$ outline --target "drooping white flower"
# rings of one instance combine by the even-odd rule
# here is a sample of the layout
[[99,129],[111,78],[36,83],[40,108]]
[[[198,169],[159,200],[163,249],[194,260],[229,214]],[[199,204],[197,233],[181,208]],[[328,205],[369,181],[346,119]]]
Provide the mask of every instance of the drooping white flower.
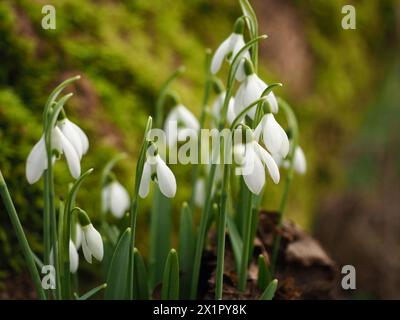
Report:
[[[220,70],[223,60],[227,57],[230,63],[232,63],[232,60],[243,47],[245,44],[243,36],[244,24],[243,19],[239,18],[235,24],[234,28],[234,32],[227,37],[220,45],[215,52],[211,62],[211,70],[212,74],[216,74]],[[243,58],[249,58],[250,56],[248,51],[246,50],[243,54],[237,71],[235,76],[238,81],[242,81],[245,77],[244,69],[243,64]]]
[[[250,61],[247,58],[244,63],[245,67],[246,76],[244,80],[241,84],[235,96],[234,111],[236,115],[239,115],[244,109],[257,100],[260,99],[262,94],[268,85],[255,74],[252,66]],[[271,90],[266,96],[267,101],[270,106],[272,112],[277,114],[278,110],[278,104],[275,95]],[[248,111],[247,114],[252,120],[254,118],[257,106],[256,105]]]
[[[220,119],[222,115],[221,114],[226,94],[226,92],[224,91],[218,95],[213,104],[211,110],[215,118],[215,119],[219,120]],[[236,116],[234,110],[234,99],[232,96],[229,101],[227,110],[226,119],[229,125],[233,122]]]
[[102,191],[102,208],[103,212],[111,212],[115,217],[119,219],[123,217],[126,212],[129,208],[130,204],[130,198],[128,193],[126,190],[118,181],[114,180],[105,186]]
[[148,155],[145,162],[141,179],[139,191],[139,195],[144,198],[148,195],[150,183],[152,179],[157,182],[159,187],[161,191],[166,197],[171,198],[175,196],[176,192],[176,180],[174,175],[169,167],[165,163],[158,153],[155,155]]
[[200,125],[197,119],[186,107],[181,104],[178,104],[172,109],[166,118],[165,123],[164,129],[168,144],[171,149],[178,141],[184,141],[188,136],[192,136],[196,137],[199,129]]
[[99,261],[102,261],[104,252],[103,243],[102,238],[99,232],[95,229],[91,223],[85,226],[82,226],[82,247],[85,259],[90,263],[92,263],[92,257]]
[[307,170],[307,164],[306,160],[305,155],[302,148],[299,146],[297,146],[295,150],[294,157],[294,169],[297,173],[301,174],[305,174]]
[[[307,169],[307,164],[305,156],[303,150],[300,146],[297,146],[294,153],[294,162],[293,164],[295,172],[302,175],[306,173]],[[275,161],[278,165],[288,169],[290,164],[289,165],[289,160],[284,160],[281,156],[277,155],[278,156],[274,156]]]
[[259,124],[255,130],[256,139],[259,140],[259,136],[262,135],[263,142],[268,150],[273,156],[277,155],[282,158],[286,157],[289,151],[289,140],[285,131],[279,124],[272,113],[266,113],[263,117]]
[[60,129],[64,135],[70,142],[73,146],[77,153],[80,159],[81,159],[83,155],[87,153],[89,146],[89,141],[86,135],[80,127],[66,118],[60,120],[57,125]]
[[[70,239],[69,246],[69,251],[70,269],[70,273],[76,273],[77,270],[79,266],[79,257],[76,246],[75,246],[74,242]],[[54,266],[54,255],[53,248],[51,248],[50,253],[50,264]]]
[[[80,160],[78,153],[71,143],[62,132],[59,127],[56,126],[52,131],[52,148],[65,156],[71,174],[76,180],[80,175],[81,171]],[[43,134],[38,143],[35,144],[27,158],[26,169],[26,176],[29,183],[32,184],[38,181],[48,166],[47,159],[47,155],[44,136]]]
[[269,174],[275,184],[279,183],[280,177],[279,169],[271,155],[261,146],[260,146],[256,140],[251,140],[253,141],[243,144],[236,144],[233,151],[234,153],[236,163],[238,164],[239,174],[242,175],[247,186],[251,192],[257,195],[260,193],[265,183],[265,172],[264,165],[266,166]]

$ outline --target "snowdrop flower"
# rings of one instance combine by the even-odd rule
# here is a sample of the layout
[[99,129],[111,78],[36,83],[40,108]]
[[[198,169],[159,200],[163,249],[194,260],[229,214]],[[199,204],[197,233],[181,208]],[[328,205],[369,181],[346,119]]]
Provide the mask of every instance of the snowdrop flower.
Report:
[[247,186],[251,192],[257,195],[260,193],[265,183],[265,172],[264,165],[266,166],[269,174],[275,184],[279,183],[280,175],[278,167],[271,155],[252,137],[251,141],[244,144],[240,143],[234,145],[233,154],[234,152],[234,158],[239,167],[237,172],[242,175]]
[[[244,67],[246,76],[244,80],[241,84],[235,96],[234,109],[235,114],[238,115],[247,107],[261,97],[262,93],[269,86],[255,74],[252,64],[249,59],[245,59]],[[278,104],[275,96],[273,92],[267,94],[266,98],[273,114],[278,112]],[[254,118],[257,106],[255,106],[248,111],[247,115],[252,119]]]
[[[51,139],[52,141],[52,149],[57,151],[60,154],[64,154],[71,174],[76,180],[79,177],[81,172],[80,159],[80,155],[69,139],[65,135],[57,125],[53,130]],[[47,155],[44,135],[43,134],[39,141],[35,144],[27,158],[26,169],[26,175],[27,179],[30,184],[36,183],[41,177],[43,173],[48,167],[47,159]],[[53,161],[55,161],[56,157],[53,157]]]
[[82,247],[84,255],[87,262],[92,263],[92,257],[99,261],[102,261],[104,253],[103,243],[102,238],[99,232],[95,229],[90,220],[88,216],[83,210],[79,209],[79,220],[82,227]]
[[128,193],[126,190],[118,181],[114,180],[105,186],[102,191],[102,208],[103,212],[111,212],[115,217],[119,219],[123,217],[126,212],[129,208],[130,204],[130,198]]
[[[227,57],[230,63],[236,55],[245,44],[243,36],[244,26],[244,22],[242,18],[239,18],[235,23],[234,27],[234,31],[229,37],[225,39],[217,49],[212,59],[211,64],[211,73],[216,74],[220,70],[223,60]],[[243,81],[245,77],[244,69],[243,64],[243,59],[242,59],[239,66],[238,70],[235,75],[236,79],[239,81]],[[249,58],[250,56],[248,51],[244,51],[243,58]]]
[[265,114],[255,130],[255,135],[257,140],[259,140],[259,136],[262,135],[263,141],[266,147],[270,153],[274,156],[275,155],[284,159],[287,155],[289,151],[289,140],[285,131],[279,124],[272,113]]
[[200,125],[197,119],[184,105],[177,103],[172,109],[166,118],[165,123],[164,131],[167,138],[167,143],[171,149],[178,141],[184,141],[188,136],[197,137],[198,130],[200,129]]
[[[307,165],[305,155],[302,148],[299,146],[297,146],[294,152],[294,161],[293,165],[294,167],[294,171],[299,174],[303,175],[306,173],[307,169]],[[289,161],[287,160],[283,160],[283,158],[279,156],[274,156],[274,158],[278,166],[282,166],[287,169],[288,167],[289,169]]]
[[301,147],[299,146],[297,146],[295,150],[294,157],[294,170],[298,173],[302,175],[306,173],[307,169],[307,165],[305,155]]
[[[69,252],[70,268],[70,272],[72,273],[76,273],[77,270],[79,265],[79,257],[76,246],[75,246],[74,242],[70,239],[69,246]],[[53,248],[51,248],[50,253],[50,261],[51,265],[54,265],[54,259]]]
[[70,142],[73,146],[77,153],[80,160],[83,155],[87,153],[89,147],[89,143],[88,139],[86,135],[81,128],[67,118],[63,118],[65,119],[60,120],[57,125],[65,136]]
[[176,180],[174,175],[170,169],[165,163],[157,152],[154,152],[154,148],[152,144],[149,148],[147,152],[147,157],[145,162],[141,179],[140,183],[139,192],[140,197],[145,198],[148,194],[149,190],[150,180],[153,180],[158,183],[160,190],[166,197],[171,198],[175,196],[176,192]]

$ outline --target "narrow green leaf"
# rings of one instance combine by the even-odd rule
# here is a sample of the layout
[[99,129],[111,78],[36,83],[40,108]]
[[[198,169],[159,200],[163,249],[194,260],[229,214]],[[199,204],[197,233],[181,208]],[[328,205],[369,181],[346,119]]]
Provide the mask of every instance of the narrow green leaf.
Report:
[[272,276],[265,257],[264,255],[260,254],[258,260],[258,275],[257,284],[260,290],[264,290],[271,281]]
[[127,299],[129,257],[130,240],[131,230],[130,228],[127,228],[119,240],[115,249],[108,272],[107,279],[107,287],[105,291],[105,299],[110,300]]
[[133,297],[136,301],[137,299],[142,300],[149,300],[149,285],[147,271],[144,262],[143,258],[137,248],[134,248],[134,272]]
[[101,290],[106,288],[107,286],[107,284],[105,283],[103,284],[98,286],[92,289],[80,297],[78,297],[76,293],[74,294],[77,298],[77,300],[87,300],[94,296],[97,293]]
[[162,291],[161,296],[163,300],[175,300],[179,299],[179,266],[178,257],[175,249],[171,249],[166,262],[164,271],[163,280]]
[[241,258],[243,243],[234,221],[230,215],[228,213],[227,218],[227,224],[228,232],[233,251],[234,257],[235,258],[236,270],[239,270],[241,263]]
[[195,236],[193,230],[193,223],[192,214],[190,209],[187,203],[185,202],[182,207],[180,220],[179,239],[179,253],[180,275],[181,273],[180,282],[181,283],[180,290],[180,299],[188,299],[190,296],[190,285],[192,273],[194,252],[194,246]]
[[149,272],[151,289],[161,282],[165,263],[168,253],[171,247],[170,239],[171,231],[171,200],[163,195],[157,186],[154,187],[153,204],[151,214],[150,237],[150,247]]
[[270,283],[261,296],[259,300],[272,300],[275,294],[277,288],[278,282],[278,281],[279,280],[275,279],[274,280],[270,282]]

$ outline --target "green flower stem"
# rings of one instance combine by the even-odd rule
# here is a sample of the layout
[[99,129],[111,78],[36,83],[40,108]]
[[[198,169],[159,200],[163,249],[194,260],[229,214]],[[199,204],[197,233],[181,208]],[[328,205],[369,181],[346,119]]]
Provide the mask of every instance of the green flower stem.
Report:
[[218,230],[217,234],[218,238],[217,257],[216,283],[215,299],[220,300],[222,299],[223,287],[224,260],[225,250],[225,236],[227,213],[228,184],[230,177],[230,172],[231,166],[228,164],[224,164],[224,169],[222,187],[220,201],[220,212],[218,222]]
[[246,201],[244,209],[244,220],[243,237],[242,256],[240,268],[239,273],[239,281],[238,286],[239,290],[243,292],[246,288],[247,280],[248,265],[249,255],[251,244],[252,210],[252,202],[253,196],[249,189],[246,186],[244,189]]
[[[49,111],[45,128],[45,140],[47,160],[48,166],[45,172],[44,189],[46,193],[45,198],[44,227],[45,255],[44,260],[46,264],[50,264],[50,251],[53,250],[53,256],[54,266],[57,275],[60,272],[58,255],[57,240],[57,228],[55,207],[54,200],[55,195],[54,188],[53,161],[52,136],[52,132],[61,111],[64,105],[69,98],[72,97],[72,92],[62,97],[54,106],[49,108],[48,113]],[[60,283],[57,283],[58,276],[56,282],[57,294],[59,291]],[[58,295],[57,298],[61,298]]]
[[[201,148],[201,143],[200,134],[201,130],[204,126],[205,121],[207,112],[207,106],[210,94],[211,85],[212,81],[212,75],[210,71],[211,57],[211,52],[208,48],[206,51],[205,66],[205,71],[206,77],[204,94],[202,104],[202,108],[199,122],[200,126],[198,136],[198,148],[199,152],[198,156],[199,160],[201,156],[200,152]],[[189,202],[189,206],[193,213],[194,207],[194,201],[195,197],[197,176],[198,176],[199,161],[193,165],[191,179],[191,191],[192,189],[191,197]]]
[[[279,105],[285,112],[292,137],[291,142],[291,148],[288,157],[289,162],[289,166],[288,171],[286,176],[284,188],[282,196],[278,213],[278,227],[281,228],[283,218],[287,205],[290,186],[293,179],[294,173],[294,158],[295,150],[297,146],[298,142],[298,126],[296,117],[291,107],[282,99],[278,97],[278,101]],[[273,245],[271,263],[271,273],[275,274],[276,271],[277,261],[281,239],[281,234],[276,234],[274,238]]]
[[139,192],[140,184],[142,176],[146,155],[147,149],[149,145],[148,137],[148,133],[152,127],[152,118],[149,116],[145,131],[143,141],[140,152],[136,168],[135,179],[134,197],[133,197],[130,214],[130,227],[132,231],[130,234],[129,264],[128,273],[128,295],[130,300],[132,300],[134,296],[133,280],[134,278],[134,250],[135,246],[136,226]]
[[39,298],[46,301],[46,296],[41,284],[41,280],[37,269],[35,263],[35,259],[33,255],[30,247],[25,235],[19,219],[11,197],[5,181],[1,171],[0,172],[0,193],[12,224],[16,233],[17,238],[21,249],[28,266],[29,271],[33,280],[36,291]]

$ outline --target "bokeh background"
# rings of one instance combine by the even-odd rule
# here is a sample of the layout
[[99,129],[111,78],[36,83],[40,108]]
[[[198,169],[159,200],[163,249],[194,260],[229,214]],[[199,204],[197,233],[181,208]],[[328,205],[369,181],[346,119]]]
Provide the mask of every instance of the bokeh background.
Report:
[[[258,17],[260,33],[266,33],[270,37],[260,45],[260,73],[265,82],[282,82],[285,86],[277,93],[289,101],[295,110],[300,124],[300,142],[306,154],[309,169],[305,176],[296,176],[290,196],[288,216],[319,239],[338,265],[353,264],[357,271],[357,289],[351,297],[370,298],[400,298],[400,138],[399,131],[400,109],[400,3],[395,0],[354,1],[330,0],[252,0]],[[93,167],[96,171],[79,194],[78,202],[95,220],[100,208],[100,173],[106,162],[118,152],[126,152],[130,157],[118,165],[115,171],[120,181],[132,192],[136,157],[147,117],[154,114],[155,100],[163,82],[179,65],[186,65],[187,72],[173,86],[180,94],[184,103],[198,116],[200,111],[204,78],[203,67],[205,48],[215,49],[231,31],[233,22],[241,14],[239,4],[234,0],[1,0],[0,5],[0,166],[7,181],[29,240],[35,252],[42,251],[41,235],[42,181],[30,187],[25,178],[25,160],[31,148],[41,135],[41,117],[44,104],[52,88],[68,76],[80,74],[83,78],[68,89],[76,94],[66,107],[69,117],[86,131],[90,139],[90,152],[82,161],[83,170]],[[24,262],[5,209],[0,205],[0,293],[24,284]],[[178,194],[173,202],[175,218],[181,202],[190,196],[189,168],[176,167]],[[140,206],[138,247],[146,253],[150,200]],[[57,30],[41,29],[42,5],[53,4],[57,11]],[[56,188],[59,195],[65,195],[71,176],[61,160],[56,167]],[[356,7],[356,30],[342,30],[342,6],[350,3]],[[264,206],[269,209],[277,208],[280,186],[269,185]],[[84,273],[91,274],[82,261]]]

